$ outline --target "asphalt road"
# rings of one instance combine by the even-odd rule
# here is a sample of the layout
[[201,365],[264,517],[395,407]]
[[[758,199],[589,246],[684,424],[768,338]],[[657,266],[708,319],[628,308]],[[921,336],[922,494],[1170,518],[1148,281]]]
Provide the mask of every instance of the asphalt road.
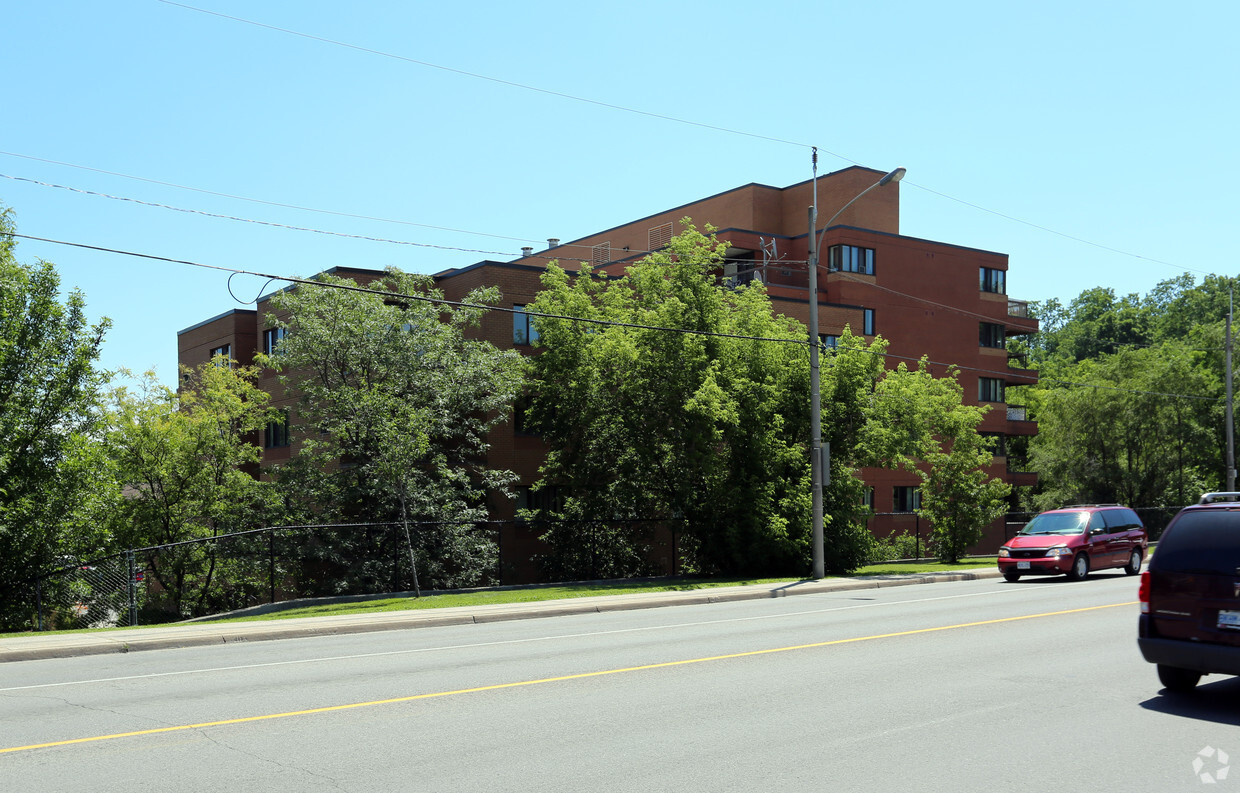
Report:
[[641,791],[819,789],[845,791],[1080,790],[1161,791],[1240,788],[1240,770],[1229,780],[1219,752],[1240,759],[1240,679],[1208,677],[1192,698],[1167,696],[1136,649],[1136,579],[1107,571],[1078,584],[1057,579],[987,580],[480,624],[12,663],[0,667],[0,786],[5,790],[194,790]]

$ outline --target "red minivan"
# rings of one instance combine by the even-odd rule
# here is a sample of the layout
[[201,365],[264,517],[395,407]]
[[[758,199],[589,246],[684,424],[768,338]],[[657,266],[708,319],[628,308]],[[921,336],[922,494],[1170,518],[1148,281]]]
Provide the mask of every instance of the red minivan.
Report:
[[1071,581],[1083,579],[1093,570],[1122,567],[1128,575],[1138,574],[1148,549],[1148,538],[1142,521],[1133,509],[1114,504],[1075,505],[1039,513],[1010,540],[1000,547],[998,553],[998,567],[1007,581],[1014,582],[1024,575],[1066,574]]

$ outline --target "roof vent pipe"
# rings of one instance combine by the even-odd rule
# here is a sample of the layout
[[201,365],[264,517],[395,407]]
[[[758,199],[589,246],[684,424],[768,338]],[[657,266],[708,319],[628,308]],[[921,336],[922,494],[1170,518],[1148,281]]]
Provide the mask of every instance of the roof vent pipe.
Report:
[[521,248],[523,257],[528,257],[532,256],[533,252],[533,247],[527,246]]
[[554,248],[560,245],[560,238],[548,238],[547,242],[549,248]]

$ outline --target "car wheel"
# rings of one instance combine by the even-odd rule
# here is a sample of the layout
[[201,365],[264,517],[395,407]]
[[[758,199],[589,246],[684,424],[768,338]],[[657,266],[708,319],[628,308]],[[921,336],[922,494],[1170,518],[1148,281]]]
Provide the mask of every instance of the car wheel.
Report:
[[1178,693],[1185,693],[1193,690],[1202,676],[1200,672],[1159,664],[1157,670],[1160,681],[1170,691]]
[[1019,580],[1022,574],[1016,572],[1010,571],[1004,571],[1003,576],[1006,581],[1011,582],[1015,582]]
[[1133,550],[1129,558],[1129,562],[1124,568],[1125,573],[1128,575],[1137,575],[1140,571],[1142,560],[1141,552],[1138,550]]
[[1072,567],[1067,574],[1068,580],[1079,581],[1087,577],[1089,570],[1089,562],[1088,557],[1084,554],[1078,554],[1073,561]]

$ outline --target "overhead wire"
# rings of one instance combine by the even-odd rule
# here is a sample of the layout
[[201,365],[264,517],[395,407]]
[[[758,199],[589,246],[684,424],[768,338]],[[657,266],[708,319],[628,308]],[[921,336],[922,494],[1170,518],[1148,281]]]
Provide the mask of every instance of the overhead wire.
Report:
[[[748,341],[774,342],[810,347],[810,340],[754,336],[641,324],[591,318],[533,312],[522,308],[498,306],[437,298],[426,295],[412,295],[345,284],[331,283],[233,267],[228,267],[119,249],[23,234],[11,233],[11,237],[157,261],[184,265],[230,273],[230,278],[235,275],[247,275],[295,284],[325,287],[392,298],[405,299],[458,308],[466,308],[539,318],[554,319],[598,325]],[[858,351],[894,360],[919,363],[951,369],[1003,376],[1011,371],[992,370],[960,364],[932,360],[927,357],[906,356],[859,347]],[[1064,386],[1083,387],[1147,395],[1214,401],[1218,398],[1193,395],[1146,391],[1086,383],[1078,383],[1050,378],[1045,380]],[[248,303],[257,301],[240,301],[232,292],[230,284],[229,290],[235,301]]]
[[[766,135],[739,130],[634,108],[544,88],[442,65],[397,54],[227,14],[169,0],[157,0],[164,4],[285,34],[438,70],[466,77],[609,109],[714,131],[808,149],[815,148],[807,144]],[[842,160],[859,164],[843,156],[823,149],[823,151]]]
[[[372,242],[491,256],[552,261],[567,259],[574,261],[588,261],[582,256],[588,251],[592,260],[594,246],[570,243],[559,244],[541,253],[515,253],[511,251],[481,249],[428,243],[335,231],[313,227],[295,225],[183,207],[97,191],[8,174],[0,173],[1,178],[74,193],[188,214],[276,228]],[[314,209],[257,200],[259,203],[314,212],[324,212],[354,218],[398,223],[398,221]],[[439,230],[527,242],[532,240],[412,223],[410,225]],[[567,256],[553,252],[569,248],[580,248],[583,255]],[[624,251],[631,258],[656,252],[652,250],[630,250]],[[199,192],[244,200],[256,200],[208,191]],[[723,256],[720,261],[748,262],[749,259],[732,259]],[[153,180],[142,180],[176,187],[180,186]],[[794,263],[805,263],[805,260],[790,260]],[[120,174],[114,174],[122,177],[141,179]],[[182,188],[192,190],[197,188]]]
[[[852,165],[863,166],[861,162],[823,147],[795,141],[638,109],[447,66],[253,20],[170,0],[157,0],[163,4],[318,42],[401,61],[454,74],[578,102],[694,127],[822,152]],[[1060,231],[964,200],[906,179],[905,183],[915,188],[1006,220],[1106,251],[1152,263],[1203,274],[1210,273],[1106,245]]]
[[458,301],[424,295],[415,295],[301,278],[198,262],[87,244],[14,233],[12,237],[158,261],[210,269],[235,275],[247,275],[301,285],[326,287],[361,293],[446,306],[579,322],[598,325],[680,333],[699,336],[782,343],[809,346],[808,339],[795,339],[741,335],[689,329],[647,325],[591,318],[531,312],[524,309]]

